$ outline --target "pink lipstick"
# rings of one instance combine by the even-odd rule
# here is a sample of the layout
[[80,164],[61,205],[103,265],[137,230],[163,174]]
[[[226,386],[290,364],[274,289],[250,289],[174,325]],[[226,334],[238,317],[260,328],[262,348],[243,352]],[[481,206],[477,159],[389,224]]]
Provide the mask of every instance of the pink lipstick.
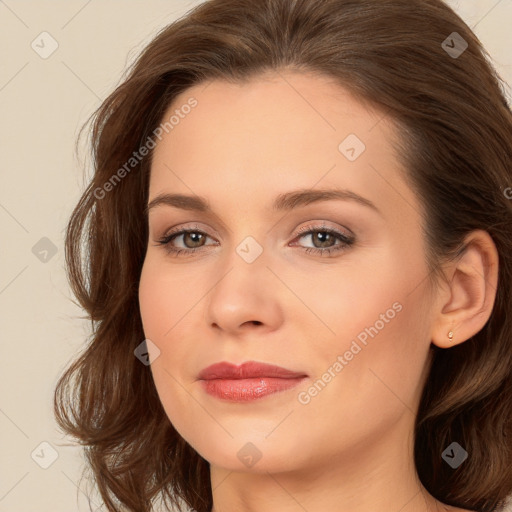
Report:
[[211,395],[221,399],[236,402],[245,402],[262,398],[268,395],[287,390],[296,386],[306,378],[307,374],[300,372],[295,372],[273,365],[251,361],[238,366],[225,362],[214,364],[202,370],[198,377],[205,391]]

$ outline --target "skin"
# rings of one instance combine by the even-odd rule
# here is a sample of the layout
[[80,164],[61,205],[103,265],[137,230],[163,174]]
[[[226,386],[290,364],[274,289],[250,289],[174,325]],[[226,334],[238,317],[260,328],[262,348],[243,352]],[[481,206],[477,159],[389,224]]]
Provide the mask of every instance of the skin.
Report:
[[[447,281],[429,293],[420,201],[405,182],[390,140],[397,135],[389,118],[357,101],[345,89],[321,76],[287,71],[258,76],[243,84],[216,81],[192,87],[176,98],[164,118],[193,96],[199,104],[156,144],[152,161],[149,202],[162,192],[204,196],[214,210],[212,214],[161,205],[149,210],[149,242],[140,280],[139,301],[145,335],[161,350],[151,365],[156,388],[170,422],[188,443],[210,463],[215,512],[325,511],[370,512],[383,509],[402,512],[459,510],[436,501],[419,482],[413,460],[413,426],[422,387],[426,377],[430,343],[447,349],[477,333],[489,318],[495,298],[498,261],[496,248],[486,231],[474,231],[468,239],[468,250],[460,260],[444,267]],[[243,404],[223,401],[204,393],[197,377],[200,370],[220,360],[238,364],[251,360],[267,362],[309,375],[297,388]],[[373,202],[381,213],[351,200],[318,201],[286,212],[274,212],[270,206],[277,195],[299,189],[314,189],[346,188]],[[297,399],[326,373],[365,329],[373,326],[397,302],[402,308],[356,353],[306,405]],[[354,244],[332,255],[309,254],[303,249],[339,246],[339,238],[328,242],[318,236],[323,226],[356,236]],[[207,233],[202,243],[183,235],[168,244],[187,250],[198,247],[196,254],[173,256],[158,241],[174,227]],[[355,161],[349,161],[337,147],[350,134],[355,134],[367,147]],[[250,264],[235,249],[250,235],[264,251]],[[249,442],[255,446],[262,457],[249,468],[236,455]],[[318,229],[311,235],[297,232],[302,227]],[[455,338],[450,342],[447,335],[452,328]]]

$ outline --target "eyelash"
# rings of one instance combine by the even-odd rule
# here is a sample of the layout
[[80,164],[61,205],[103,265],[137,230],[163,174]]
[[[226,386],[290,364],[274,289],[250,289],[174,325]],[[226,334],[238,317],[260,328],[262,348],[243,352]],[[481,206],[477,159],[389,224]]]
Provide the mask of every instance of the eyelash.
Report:
[[[311,247],[303,247],[304,251],[309,254],[313,253],[322,256],[326,254],[329,256],[334,253],[339,253],[348,249],[355,241],[354,236],[348,236],[332,228],[324,226],[306,226],[298,230],[299,235],[295,238],[301,238],[307,235],[318,233],[326,233],[333,236],[342,242],[336,246],[322,249]],[[171,232],[158,241],[157,245],[165,246],[166,250],[172,255],[177,257],[183,254],[186,256],[191,256],[195,253],[205,247],[191,248],[186,249],[173,247],[170,243],[173,239],[185,234],[193,233],[197,233],[207,237],[209,236],[196,225],[193,229],[177,229]]]

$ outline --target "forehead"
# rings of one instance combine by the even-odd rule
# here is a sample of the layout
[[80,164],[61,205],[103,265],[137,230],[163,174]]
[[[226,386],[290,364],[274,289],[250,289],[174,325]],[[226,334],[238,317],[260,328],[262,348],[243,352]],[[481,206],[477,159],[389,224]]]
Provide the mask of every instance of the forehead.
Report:
[[[372,199],[384,212],[387,203],[394,202],[394,214],[399,216],[417,202],[401,177],[401,170],[391,143],[396,135],[394,125],[381,111],[372,109],[354,98],[345,88],[322,76],[285,72],[261,75],[243,83],[233,83],[217,80],[200,84],[188,89],[175,98],[163,117],[163,123],[174,115],[177,122],[157,143],[153,157],[150,185],[150,198],[164,191],[190,193],[213,198],[229,197],[229,191],[237,190],[239,205],[260,204],[265,197],[269,204],[275,195],[295,188],[330,187],[347,188]],[[196,103],[194,109],[184,108],[192,98]],[[401,212],[397,200],[404,204]]]

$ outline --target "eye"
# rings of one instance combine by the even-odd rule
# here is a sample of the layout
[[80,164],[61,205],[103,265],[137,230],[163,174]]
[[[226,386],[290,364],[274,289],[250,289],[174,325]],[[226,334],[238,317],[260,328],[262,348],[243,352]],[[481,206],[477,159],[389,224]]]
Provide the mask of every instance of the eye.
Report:
[[[318,254],[322,256],[340,252],[348,249],[355,241],[355,237],[352,235],[347,235],[333,228],[323,225],[321,226],[308,226],[304,227],[299,230],[300,236],[296,238],[299,239],[309,237],[314,247],[303,247],[306,253]],[[336,245],[337,240],[339,243]]]
[[[158,241],[158,245],[162,245],[171,254],[176,256],[183,255],[189,256],[193,254],[204,246],[205,238],[210,238],[207,234],[200,230],[198,226],[196,226],[190,229],[181,229],[177,228]],[[171,243],[182,237],[182,243],[185,247],[176,247]]]
[[[309,237],[314,247],[301,247],[305,252],[316,254],[323,256],[347,250],[355,241],[354,235],[347,235],[333,228],[323,225],[319,226],[307,226],[298,230],[300,234],[295,240]],[[167,252],[174,256],[190,256],[199,251],[205,246],[206,239],[210,237],[196,225],[189,229],[175,229],[158,241],[157,245],[164,246]],[[175,247],[174,242],[181,239],[182,247]]]

